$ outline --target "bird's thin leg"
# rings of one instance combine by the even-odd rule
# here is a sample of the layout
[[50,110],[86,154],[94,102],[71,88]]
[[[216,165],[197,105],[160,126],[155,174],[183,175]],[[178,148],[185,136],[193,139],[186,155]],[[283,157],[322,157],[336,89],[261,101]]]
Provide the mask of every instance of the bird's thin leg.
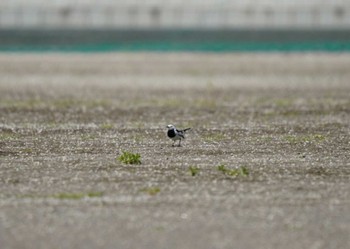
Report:
[[181,147],[181,138],[179,141],[178,147]]

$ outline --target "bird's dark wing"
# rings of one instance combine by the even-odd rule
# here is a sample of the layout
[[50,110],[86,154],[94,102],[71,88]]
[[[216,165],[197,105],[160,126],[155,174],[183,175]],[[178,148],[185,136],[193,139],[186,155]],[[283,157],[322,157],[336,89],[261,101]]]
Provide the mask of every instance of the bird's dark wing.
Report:
[[177,130],[177,132],[185,133],[187,131],[191,129],[192,128],[188,128],[181,130]]
[[177,130],[176,128],[176,131],[177,135],[181,137],[181,138],[185,138],[184,135],[184,130]]

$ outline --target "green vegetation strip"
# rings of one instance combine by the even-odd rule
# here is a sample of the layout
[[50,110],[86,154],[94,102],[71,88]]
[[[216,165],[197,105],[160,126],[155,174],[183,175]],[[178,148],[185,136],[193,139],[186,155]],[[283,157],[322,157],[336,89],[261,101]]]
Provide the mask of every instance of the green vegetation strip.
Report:
[[323,135],[319,134],[313,134],[311,135],[302,135],[304,136],[290,135],[289,135],[284,138],[291,144],[308,143],[318,143],[322,142],[327,138]]
[[120,155],[117,159],[121,162],[125,164],[141,164],[141,155],[137,153],[132,153],[127,151],[123,151],[122,155]]
[[140,191],[148,194],[152,196],[156,195],[157,194],[161,191],[159,187],[147,187],[140,190]]
[[235,177],[245,177],[249,176],[249,171],[247,167],[243,166],[242,166],[238,168],[232,169],[227,168],[225,165],[221,164],[222,165],[217,166],[217,170],[228,176]]
[[51,198],[63,200],[79,200],[85,198],[92,198],[101,197],[103,196],[103,192],[91,192],[83,193],[78,192],[74,193],[68,192],[63,192],[59,193],[50,195],[27,195],[19,196],[19,198],[33,198],[31,199],[40,198]]

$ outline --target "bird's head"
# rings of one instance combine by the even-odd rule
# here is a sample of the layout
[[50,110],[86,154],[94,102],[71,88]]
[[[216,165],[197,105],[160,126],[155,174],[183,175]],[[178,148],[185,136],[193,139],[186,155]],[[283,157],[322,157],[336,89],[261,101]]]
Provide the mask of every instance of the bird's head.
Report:
[[174,129],[176,127],[174,125],[170,124],[166,126],[168,127],[166,128],[170,129]]

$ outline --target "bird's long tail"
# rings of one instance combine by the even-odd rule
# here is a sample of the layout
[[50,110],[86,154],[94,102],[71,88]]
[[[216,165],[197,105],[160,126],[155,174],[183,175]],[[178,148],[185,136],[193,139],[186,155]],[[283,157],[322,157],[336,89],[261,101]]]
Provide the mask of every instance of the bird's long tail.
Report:
[[191,129],[192,128],[187,128],[182,131],[185,132]]

